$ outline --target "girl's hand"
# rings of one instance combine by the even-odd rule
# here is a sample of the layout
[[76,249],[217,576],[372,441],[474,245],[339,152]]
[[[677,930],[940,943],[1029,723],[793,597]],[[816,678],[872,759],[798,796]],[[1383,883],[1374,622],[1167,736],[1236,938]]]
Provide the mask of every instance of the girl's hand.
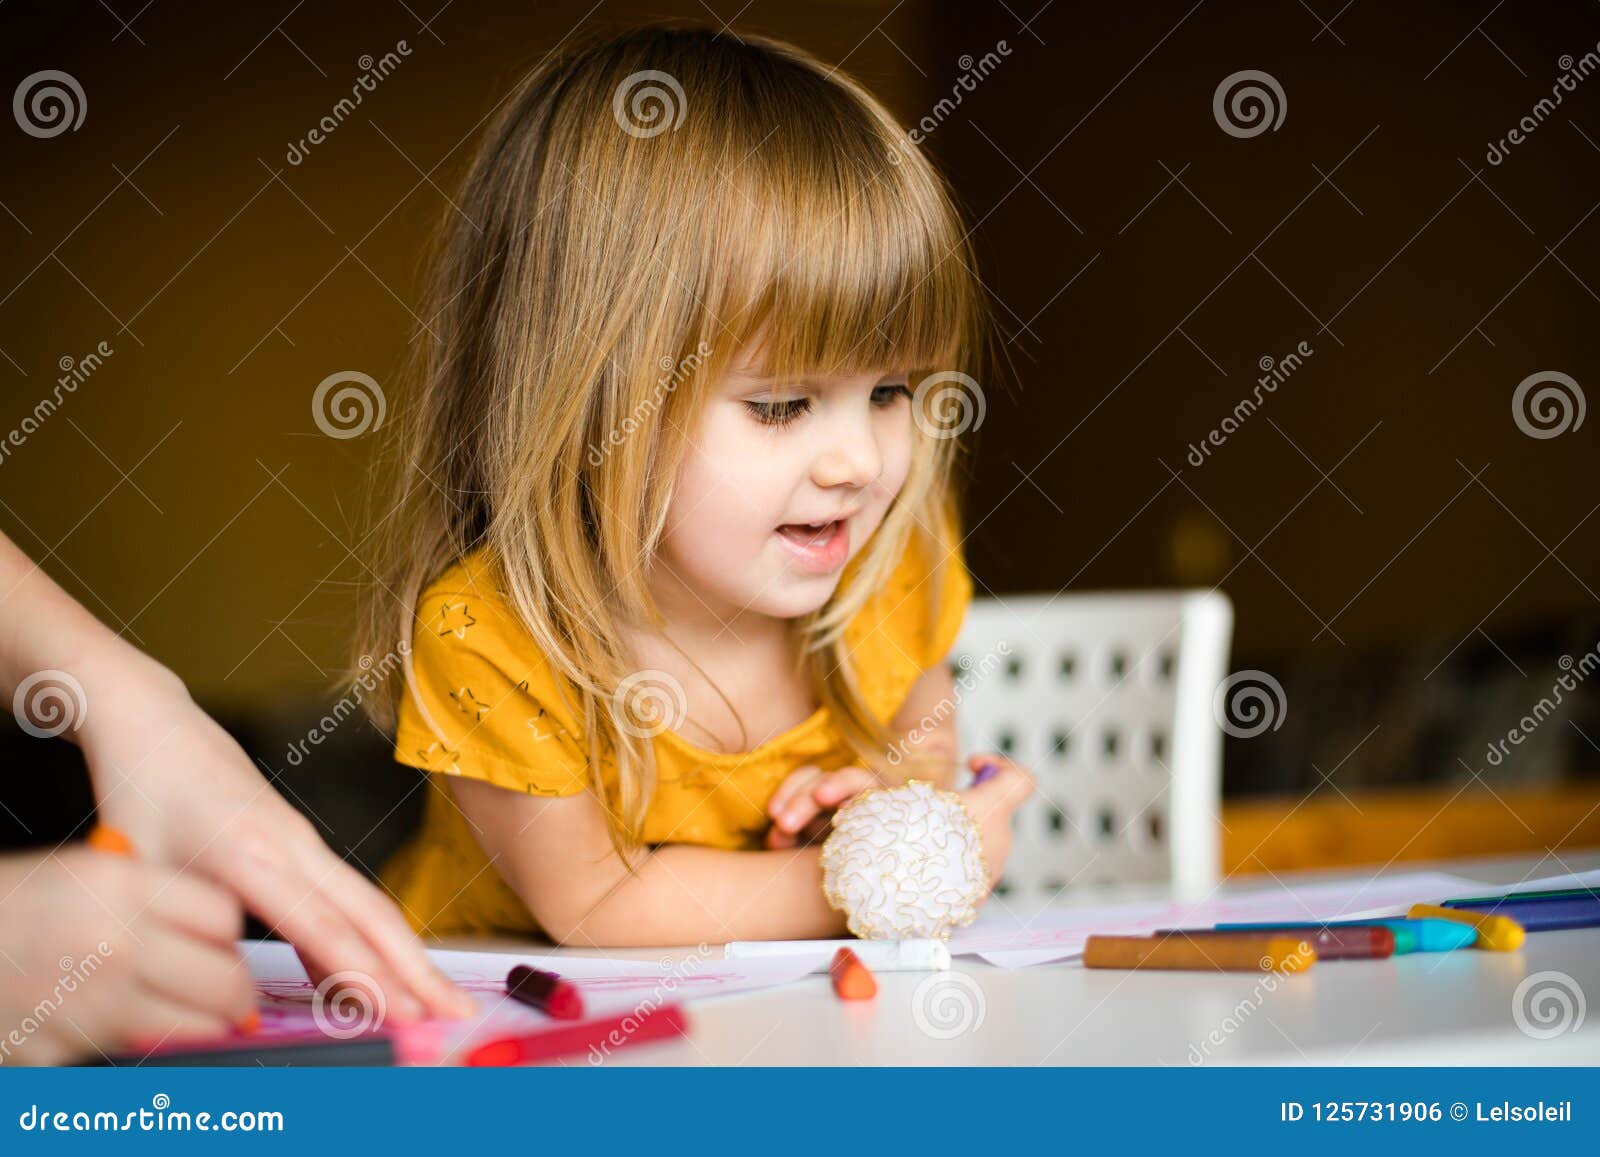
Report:
[[191,700],[180,679],[148,659],[113,682],[115,693],[94,695],[78,738],[89,764],[102,819],[126,833],[141,859],[197,873],[233,894],[276,933],[292,943],[314,984],[339,970],[363,972],[383,994],[386,1014],[404,1022],[426,1015],[465,1015],[474,1005],[431,963],[398,909],[359,872],[331,851],[311,824],[279,795],[230,736]]
[[1032,775],[1021,765],[997,753],[971,755],[968,762],[974,773],[983,763],[993,763],[1000,769],[998,774],[962,793],[964,801],[979,826],[983,858],[988,875],[988,883],[991,890],[1002,874],[1011,849],[1013,812],[1032,794],[1035,785]]
[[812,765],[804,765],[790,773],[780,784],[769,801],[768,812],[774,822],[767,832],[766,847],[775,850],[807,845],[824,837],[831,821],[832,812],[849,799],[863,790],[883,786],[877,776],[868,769],[851,766],[832,771],[825,771]]
[[240,905],[228,892],[195,876],[77,846],[50,853],[20,853],[0,857],[0,948],[8,964],[0,972],[0,1023],[17,1029],[7,1041],[3,1059],[31,1064],[58,1064],[101,1052],[146,1050],[165,1040],[224,1034],[253,1015],[256,992],[234,946],[244,923]]

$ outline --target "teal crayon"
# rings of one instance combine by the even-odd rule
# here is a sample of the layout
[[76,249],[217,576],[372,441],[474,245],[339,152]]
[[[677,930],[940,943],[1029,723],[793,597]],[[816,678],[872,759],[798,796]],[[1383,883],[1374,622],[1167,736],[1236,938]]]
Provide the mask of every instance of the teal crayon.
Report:
[[1381,918],[1383,919],[1313,922],[1222,923],[1215,926],[1220,930],[1246,930],[1259,931],[1267,929],[1296,930],[1345,927],[1378,926],[1390,929],[1395,935],[1395,954],[1448,951],[1471,946],[1477,941],[1477,931],[1472,926],[1442,919]]
[[1445,900],[1440,902],[1440,906],[1453,908],[1494,904],[1508,901],[1517,902],[1536,900],[1591,897],[1600,900],[1600,887],[1578,887],[1574,888],[1534,891],[1512,892],[1499,895],[1479,896]]

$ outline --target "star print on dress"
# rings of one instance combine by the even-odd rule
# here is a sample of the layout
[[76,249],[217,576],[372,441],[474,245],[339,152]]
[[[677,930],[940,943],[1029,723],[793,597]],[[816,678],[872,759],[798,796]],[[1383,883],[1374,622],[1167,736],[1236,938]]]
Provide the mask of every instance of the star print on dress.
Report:
[[450,698],[455,701],[462,712],[472,716],[475,722],[481,721],[489,709],[489,705],[478,699],[468,687],[464,686],[457,691],[451,691]]
[[[526,725],[534,734],[536,743],[556,737],[552,734],[541,732],[537,722],[547,716],[546,711],[541,707],[536,709],[536,715],[526,721]],[[558,725],[554,725],[557,732],[565,730]],[[526,681],[518,686],[526,688]]]
[[436,767],[450,774],[460,775],[460,770],[457,761],[461,752],[448,750],[444,745],[436,741],[418,750],[416,754],[425,765],[431,768]]
[[436,633],[441,637],[452,634],[459,640],[464,640],[466,631],[478,621],[470,613],[468,606],[465,602],[457,603],[441,603],[435,627]]

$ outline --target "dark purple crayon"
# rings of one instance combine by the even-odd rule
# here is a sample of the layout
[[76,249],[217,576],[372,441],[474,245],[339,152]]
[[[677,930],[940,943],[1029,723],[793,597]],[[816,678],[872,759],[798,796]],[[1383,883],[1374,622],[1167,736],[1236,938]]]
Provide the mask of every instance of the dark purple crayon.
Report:
[[[1394,954],[1396,937],[1390,928],[1373,925],[1284,930],[1283,935],[1297,937],[1307,943],[1321,960],[1352,959],[1382,959]],[[1196,938],[1224,935],[1240,935],[1237,931],[1206,929],[1161,929],[1151,934],[1156,937],[1178,936]]]
[[1514,896],[1505,899],[1468,903],[1452,902],[1448,906],[1459,910],[1507,916],[1523,926],[1527,931],[1550,930],[1600,926],[1600,898],[1588,896],[1517,900]]

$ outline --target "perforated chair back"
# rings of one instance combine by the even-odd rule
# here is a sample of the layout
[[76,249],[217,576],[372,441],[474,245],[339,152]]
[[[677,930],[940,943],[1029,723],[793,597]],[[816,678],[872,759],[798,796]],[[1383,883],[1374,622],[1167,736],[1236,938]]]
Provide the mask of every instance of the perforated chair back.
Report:
[[1012,596],[974,599],[948,662],[956,683],[957,717],[963,752],[1000,751],[1036,772],[1039,790],[1015,814],[1013,846],[999,894],[1025,901],[1043,901],[1072,885],[1168,880],[1179,897],[1202,897],[1216,885],[1220,871],[1219,831],[1221,732],[1212,698],[1226,675],[1233,617],[1227,597],[1211,592]]

